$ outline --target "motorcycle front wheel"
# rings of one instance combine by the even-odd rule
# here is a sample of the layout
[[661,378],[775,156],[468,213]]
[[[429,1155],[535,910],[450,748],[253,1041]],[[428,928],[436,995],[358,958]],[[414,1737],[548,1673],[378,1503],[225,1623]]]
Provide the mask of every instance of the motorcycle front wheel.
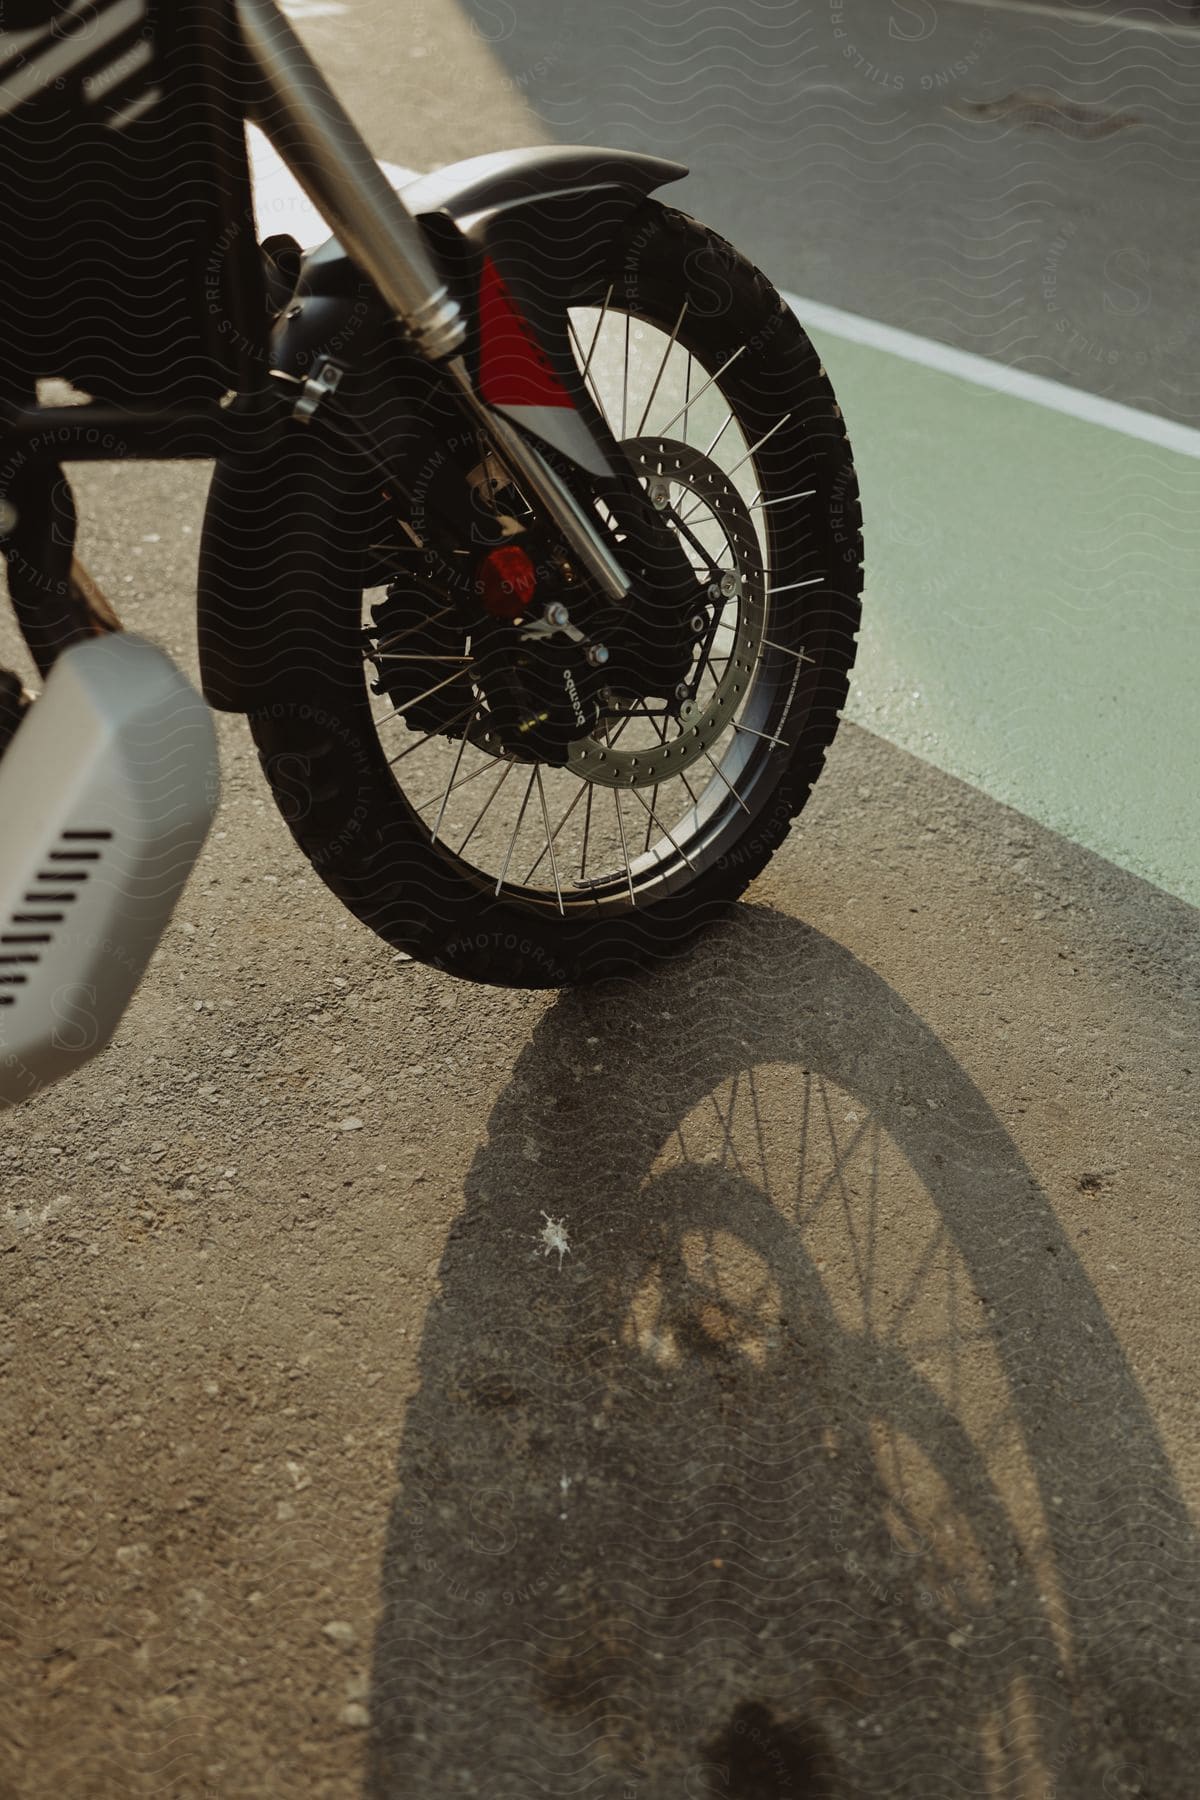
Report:
[[[571,342],[591,392],[654,502],[679,532],[707,595],[682,708],[617,703],[557,765],[516,756],[468,725],[483,696],[474,676],[469,643],[426,641],[419,620],[401,629],[378,593],[366,593],[359,666],[340,672],[327,704],[251,716],[262,764],[295,838],[326,883],[356,916],[395,946],[456,976],[502,985],[550,988],[627,974],[678,950],[743,892],[781,843],[818,777],[845,703],[859,617],[861,545],[857,484],[842,416],[814,346],[768,280],[718,236],[682,214],[650,201],[639,212],[602,291],[581,293],[569,312]],[[437,682],[423,709],[388,695],[387,668],[417,647]]]

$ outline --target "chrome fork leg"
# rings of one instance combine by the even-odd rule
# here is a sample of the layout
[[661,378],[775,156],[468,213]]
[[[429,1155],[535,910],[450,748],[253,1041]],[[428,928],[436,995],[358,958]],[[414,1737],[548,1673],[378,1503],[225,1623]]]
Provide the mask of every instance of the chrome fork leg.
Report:
[[274,0],[237,0],[237,14],[244,45],[261,88],[255,107],[255,119],[358,266],[374,282],[384,300],[429,360],[439,361],[454,354],[465,340],[465,326],[458,304],[450,294],[429,253],[419,227]]
[[236,0],[242,38],[261,92],[255,106],[255,119],[353,259],[428,360],[444,364],[465,402],[491,436],[512,474],[562,532],[579,563],[611,600],[622,601],[631,584],[601,531],[530,443],[479,398],[460,354],[466,331],[460,308],[443,281],[416,222],[274,0]]

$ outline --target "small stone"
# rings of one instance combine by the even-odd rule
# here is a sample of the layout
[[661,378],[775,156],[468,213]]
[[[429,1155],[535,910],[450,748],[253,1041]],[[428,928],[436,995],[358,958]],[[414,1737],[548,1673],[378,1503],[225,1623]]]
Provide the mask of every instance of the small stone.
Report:
[[116,1550],[116,1561],[120,1567],[135,1570],[141,1567],[148,1552],[148,1546],[144,1543],[137,1543],[120,1547]]
[[323,1635],[332,1642],[344,1647],[353,1643],[357,1635],[353,1626],[349,1622],[342,1620],[336,1620],[325,1623],[322,1628]]
[[339,1716],[342,1723],[355,1728],[366,1728],[369,1724],[369,1714],[366,1707],[357,1702],[350,1702],[342,1708]]
[[360,1118],[352,1116],[341,1121],[337,1128],[343,1132],[351,1132],[359,1130],[363,1128],[363,1122]]

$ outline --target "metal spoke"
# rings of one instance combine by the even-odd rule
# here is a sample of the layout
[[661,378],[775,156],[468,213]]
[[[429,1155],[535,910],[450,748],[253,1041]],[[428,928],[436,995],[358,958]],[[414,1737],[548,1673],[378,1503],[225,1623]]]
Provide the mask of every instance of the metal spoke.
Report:
[[788,654],[803,662],[815,663],[815,658],[808,655],[803,649],[797,650],[777,643],[764,637],[760,642],[764,645],[780,652]]
[[535,764],[534,768],[544,826],[547,839],[547,849],[550,856],[551,868],[560,915],[565,915],[562,894],[553,847],[553,839],[551,833],[540,764]]
[[734,720],[732,727],[734,731],[754,736],[775,746],[789,748],[785,740],[779,737],[763,733]]
[[[408,638],[426,629],[431,624],[445,617],[454,611],[453,606],[445,606],[416,625],[408,628],[394,637],[390,637],[376,648],[381,651],[390,645],[402,642]],[[369,651],[365,660],[374,660]],[[370,632],[364,632],[364,636],[371,637]]]
[[640,437],[656,395],[672,349],[675,344],[678,333],[688,308],[688,302],[686,298],[671,333],[641,418],[633,436]]
[[462,855],[482,820],[515,766],[514,762],[507,763],[499,780],[485,802],[478,816],[459,846],[456,854]]
[[630,331],[631,315],[626,311],[625,316],[623,381],[620,438],[624,442],[626,435],[629,373],[630,341]]
[[658,431],[657,436],[664,437],[685,413],[719,378],[745,351],[747,346],[743,345],[730,355],[720,367],[685,405],[670,421]]
[[455,663],[471,663],[474,659],[468,654],[402,653],[381,651],[367,659],[375,663],[399,661],[442,664]]
[[795,590],[819,585],[826,580],[825,574],[815,577],[777,587],[767,589],[768,596],[773,596]]
[[521,805],[500,875],[497,880],[495,891],[498,896],[506,875],[515,845],[540,766],[535,763]]
[[810,489],[768,500],[763,500],[757,497],[750,504],[748,510],[764,509],[797,500],[815,496],[816,489]]
[[603,302],[582,372],[586,379],[598,341],[599,336],[605,320],[613,292],[613,284],[610,283]]
[[467,746],[468,738],[464,731],[459,747],[443,797],[439,812],[431,833],[431,843],[436,842],[449,799],[455,784],[455,779]]
[[[568,820],[586,794],[590,797],[592,790],[592,783],[580,782],[575,797],[555,829],[551,842],[557,839]],[[547,850],[542,850],[524,879],[526,884],[530,881],[547,854]]]
[[593,799],[595,790],[593,784],[587,783],[586,788],[587,801],[585,810],[584,833],[580,871],[580,881],[585,878]]
[[[490,757],[481,766],[453,784],[451,792],[457,791],[486,774],[494,771],[499,758]],[[415,810],[421,812],[435,803],[439,796],[435,793],[420,802],[413,802]],[[464,739],[464,745],[471,740]]]
[[631,904],[636,906],[636,901],[632,879],[631,863],[626,838],[626,834],[620,804],[620,790],[615,787],[611,790],[613,794],[623,854],[625,860],[626,872]]
[[463,668],[456,671],[419,695],[404,702],[406,709],[417,706],[469,673],[469,668]]
[[735,412],[731,409],[722,425],[703,454],[710,457],[730,424],[734,421]]
[[629,789],[649,813],[652,820],[667,839],[677,853],[693,873],[697,872],[694,865],[686,853],[676,841],[670,830],[659,821],[637,788]]
[[[581,378],[589,388],[601,414],[606,417],[602,399],[594,378],[589,372],[591,357],[590,351],[582,367]],[[583,358],[583,349],[573,323],[568,316],[568,330],[579,356]],[[595,337],[591,348],[595,348]],[[597,326],[597,337],[599,333],[599,326]]]
[[705,748],[704,753],[706,759],[710,764],[719,778],[742,809],[749,815],[751,810],[726,776],[722,769]]
[[791,419],[791,412],[785,415],[751,447],[733,468],[725,472],[728,480],[746,463],[750,460],[768,440]]
[[[394,767],[397,763],[421,748],[433,738],[453,726],[465,720],[477,710],[478,703],[473,695],[471,702],[457,715],[453,716],[437,729],[426,732],[417,742],[399,753],[393,758],[389,759],[389,767]],[[402,715],[394,711],[389,720],[377,721],[383,723],[398,719],[403,722]]]

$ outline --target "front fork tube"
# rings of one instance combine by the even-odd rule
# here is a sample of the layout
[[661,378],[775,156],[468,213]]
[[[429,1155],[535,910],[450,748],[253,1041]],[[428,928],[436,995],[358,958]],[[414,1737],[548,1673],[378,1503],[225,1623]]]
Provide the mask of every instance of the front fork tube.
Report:
[[462,312],[436,267],[419,225],[379,167],[375,158],[274,0],[237,0],[238,22],[254,80],[253,116],[363,273],[373,282],[387,307],[429,361],[444,365],[466,404],[492,438],[509,469],[559,529],[582,567],[610,602],[623,603],[630,590],[630,581],[599,529],[528,440],[479,398],[460,352],[467,336]]

